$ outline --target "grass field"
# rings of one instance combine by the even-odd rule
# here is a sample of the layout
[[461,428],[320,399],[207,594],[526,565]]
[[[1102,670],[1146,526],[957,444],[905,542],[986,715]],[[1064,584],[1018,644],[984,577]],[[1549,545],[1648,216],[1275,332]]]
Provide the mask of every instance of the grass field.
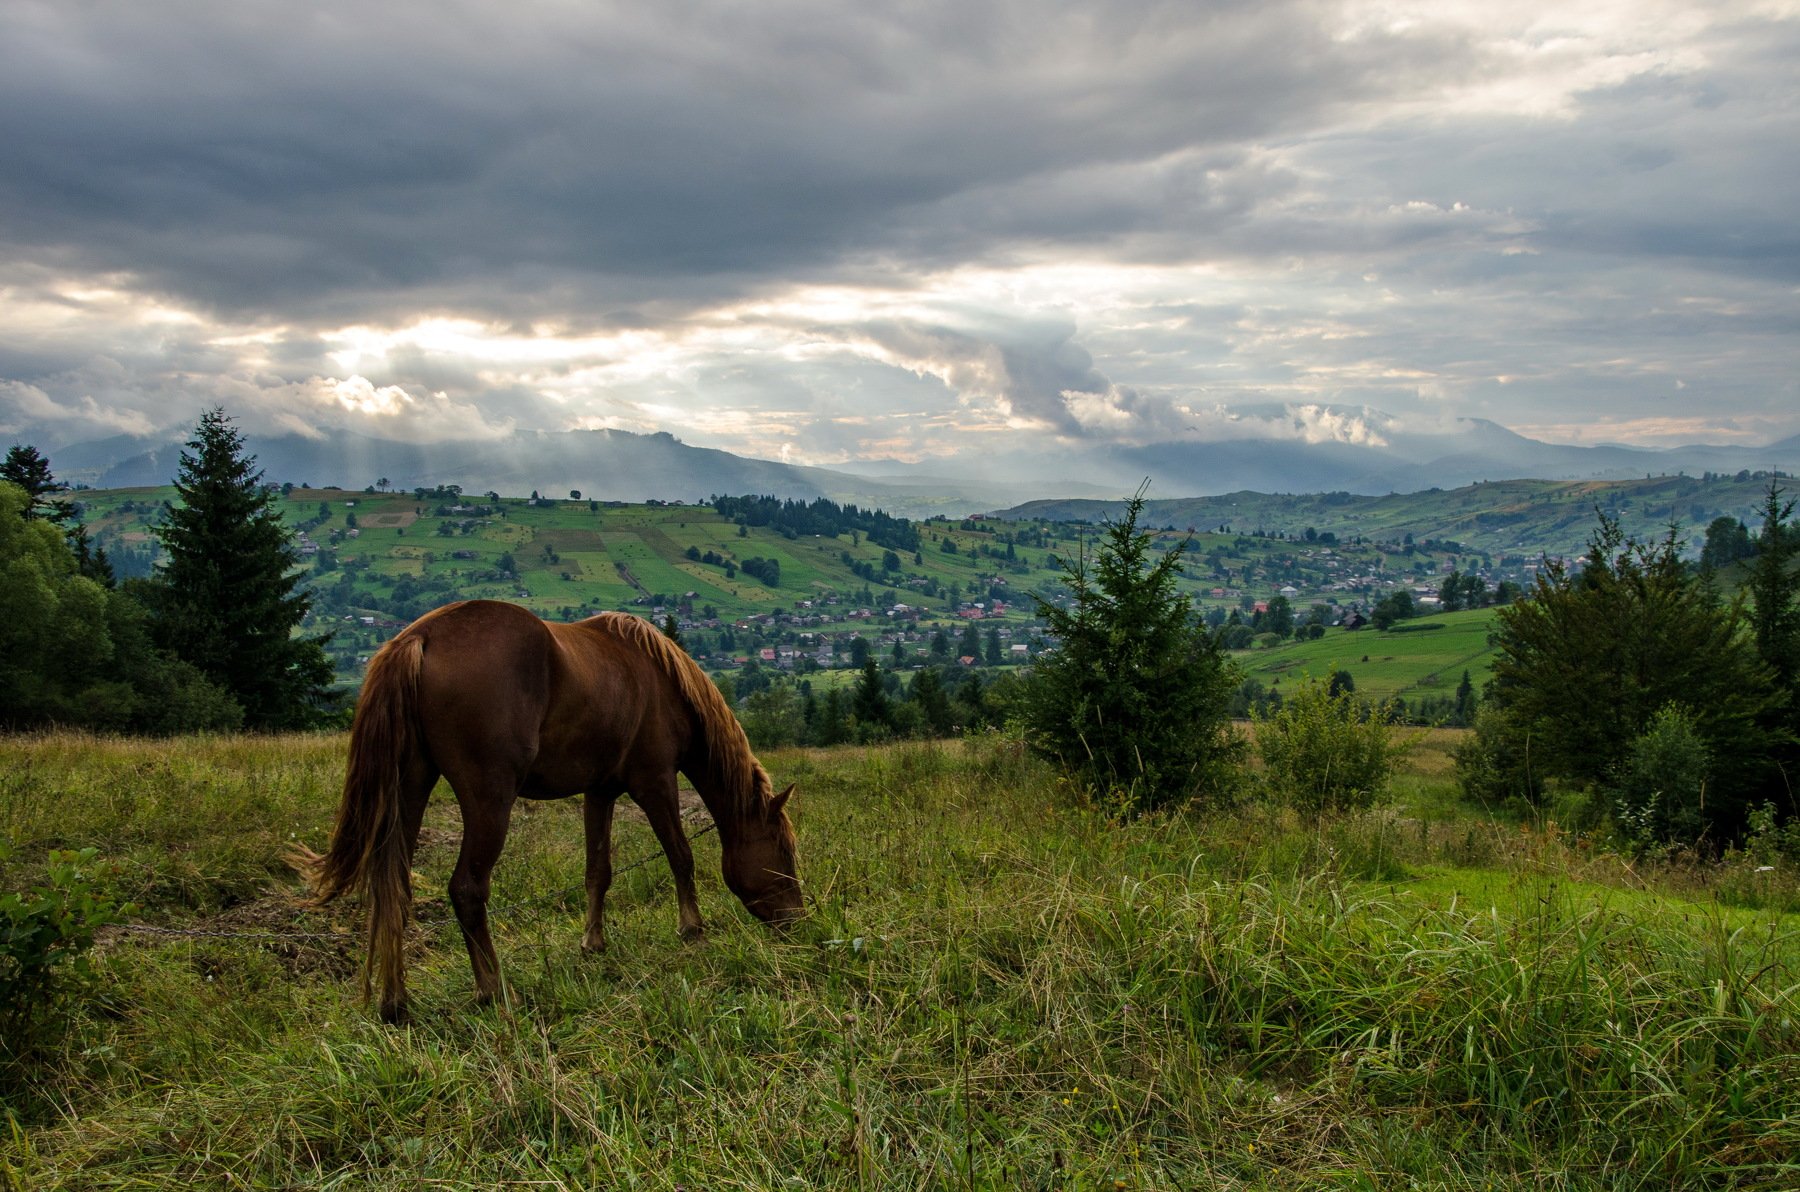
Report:
[[1304,674],[1323,679],[1339,668],[1351,673],[1358,695],[1379,701],[1394,697],[1411,699],[1426,695],[1452,697],[1466,669],[1477,692],[1490,676],[1494,650],[1489,641],[1497,613],[1491,608],[1436,614],[1397,623],[1395,629],[1384,632],[1367,627],[1352,631],[1332,629],[1319,639],[1235,654],[1247,675],[1266,683],[1296,683]]
[[280,854],[291,839],[323,843],[343,759],[341,736],[119,742],[60,735],[0,740],[0,834],[17,845],[0,888],[29,886],[51,846],[98,846],[139,922],[198,935],[112,931],[62,1030],[1,1067],[0,1186],[22,1189],[159,1187],[1120,1188],[1792,1188],[1800,1177],[1800,944],[1791,915],[1753,910],[1738,868],[1633,866],[1545,823],[1495,823],[1458,806],[1447,787],[1449,732],[1423,736],[1387,811],[1311,825],[1264,807],[1119,824],[1088,808],[1008,740],[770,754],[776,780],[800,783],[795,809],[812,916],[787,937],[754,925],[718,883],[716,836],[698,839],[707,939],[679,943],[668,876],[646,824],[622,816],[615,845],[622,871],[609,907],[610,952],[579,954],[580,809],[572,802],[521,806],[495,879],[496,930],[511,1006],[480,1010],[443,893],[460,825],[440,791],[416,862],[421,919],[411,945],[416,1025],[388,1030],[357,999],[357,909],[301,912]]

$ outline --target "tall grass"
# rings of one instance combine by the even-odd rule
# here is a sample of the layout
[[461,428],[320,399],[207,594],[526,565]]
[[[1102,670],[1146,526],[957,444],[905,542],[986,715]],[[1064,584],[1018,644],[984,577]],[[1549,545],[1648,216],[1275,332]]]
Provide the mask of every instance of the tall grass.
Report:
[[[683,946],[662,860],[622,873],[609,907],[609,953],[579,954],[580,812],[571,803],[522,807],[495,879],[496,939],[509,982],[509,1005],[478,1012],[458,934],[440,905],[458,825],[448,798],[435,800],[419,861],[423,924],[412,950],[416,1026],[384,1029],[356,999],[353,935],[340,947],[288,947],[264,938],[116,939],[100,956],[101,980],[49,1058],[5,1072],[0,1179],[20,1188],[422,1186],[773,1188],[1793,1187],[1800,1156],[1800,1025],[1792,921],[1587,882],[1580,851],[1546,831],[1380,813],[1308,828],[1280,811],[1111,823],[1005,741],[781,753],[765,758],[779,781],[799,781],[795,815],[813,915],[787,937],[752,924],[716,880],[716,836],[697,842],[710,935]],[[294,886],[277,861],[289,830],[321,843],[343,745],[333,738],[191,741],[162,746],[52,736],[0,743],[0,828],[21,844],[14,866],[48,846],[93,844],[135,860],[126,873],[147,913],[170,925],[332,928],[285,906]],[[620,863],[655,854],[648,827],[621,819]]]

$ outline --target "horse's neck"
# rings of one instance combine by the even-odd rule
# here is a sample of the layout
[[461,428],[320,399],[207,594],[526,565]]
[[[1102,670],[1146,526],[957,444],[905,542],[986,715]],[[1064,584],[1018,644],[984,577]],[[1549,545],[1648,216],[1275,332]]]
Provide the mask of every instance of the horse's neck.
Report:
[[713,759],[704,758],[686,773],[723,837],[733,835],[739,824],[755,813],[758,805],[755,770],[735,771],[731,767],[717,765]]

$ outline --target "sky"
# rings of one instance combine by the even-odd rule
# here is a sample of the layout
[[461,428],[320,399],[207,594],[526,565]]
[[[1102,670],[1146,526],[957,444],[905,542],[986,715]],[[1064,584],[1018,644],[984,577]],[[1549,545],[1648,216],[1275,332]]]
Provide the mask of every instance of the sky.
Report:
[[216,404],[253,435],[338,429],[417,442],[566,427],[671,432],[688,443],[800,463],[978,459],[1002,451],[1264,436],[1346,440],[1483,418],[1554,443],[1764,444],[1800,430],[1800,1],[1436,0],[1034,3],[441,0],[413,3],[8,0],[0,6],[0,437],[49,445],[183,430]]

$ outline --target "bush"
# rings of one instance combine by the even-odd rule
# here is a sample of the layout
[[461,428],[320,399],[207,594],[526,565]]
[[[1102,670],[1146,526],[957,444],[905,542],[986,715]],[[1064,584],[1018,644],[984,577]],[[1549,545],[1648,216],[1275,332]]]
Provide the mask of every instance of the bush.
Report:
[[1673,844],[1695,844],[1705,832],[1704,799],[1711,758],[1691,713],[1672,702],[1656,712],[1643,732],[1634,739],[1621,766],[1613,794],[1616,825],[1627,842],[1639,848]]
[[[98,889],[92,868],[98,851],[89,847],[80,851],[54,850],[49,854],[46,882],[25,893],[0,893],[0,1027],[0,1048],[15,1053],[28,1043],[59,999],[59,978],[66,975],[81,979],[91,974],[88,954],[98,928],[117,922],[128,907],[120,907]],[[6,850],[0,845],[0,860],[5,860]]]
[[1272,794],[1299,810],[1313,814],[1370,807],[1385,795],[1395,764],[1408,748],[1392,738],[1392,706],[1369,709],[1346,690],[1333,694],[1325,682],[1309,677],[1273,711],[1254,713],[1257,746],[1266,768],[1265,780]]
[[1519,730],[1502,708],[1483,704],[1476,713],[1472,732],[1454,748],[1453,757],[1456,776],[1466,799],[1492,810],[1515,802],[1530,807],[1541,806],[1546,794],[1543,776],[1532,764],[1531,739],[1529,732]]
[[748,695],[738,709],[739,718],[752,745],[758,749],[771,749],[791,746],[801,741],[806,731],[803,700],[797,690],[789,683],[777,683]]

